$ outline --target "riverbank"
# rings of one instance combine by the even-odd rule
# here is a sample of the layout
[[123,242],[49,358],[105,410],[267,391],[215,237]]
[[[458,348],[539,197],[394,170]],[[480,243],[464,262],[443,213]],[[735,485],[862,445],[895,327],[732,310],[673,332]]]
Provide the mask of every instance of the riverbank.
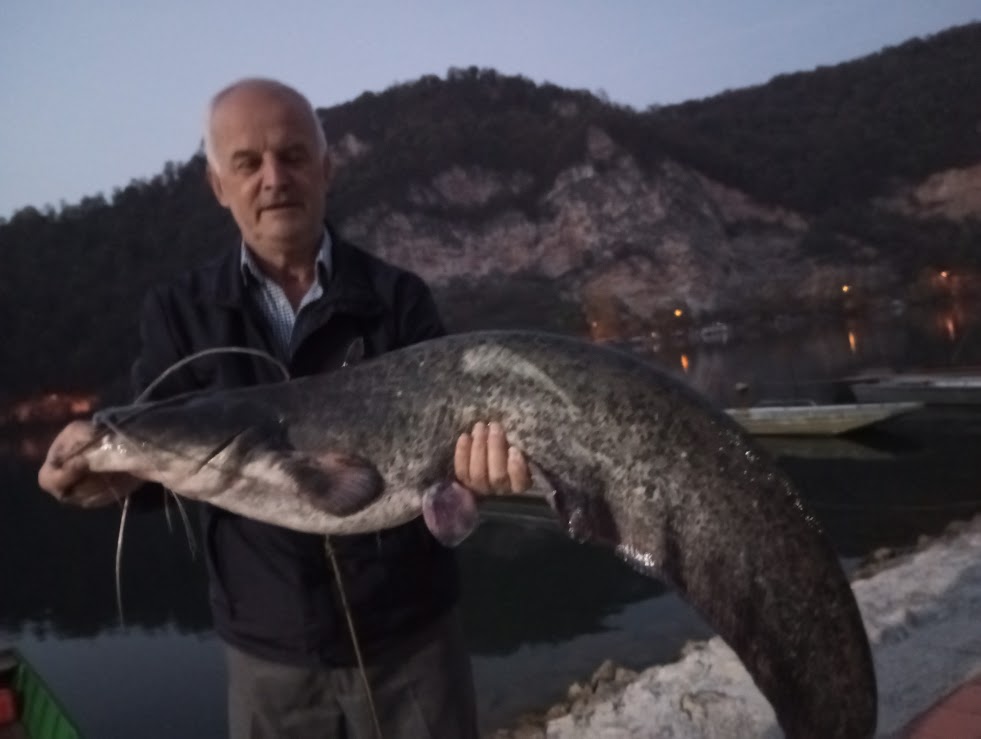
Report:
[[[968,522],[959,522],[931,541],[921,541],[914,552],[881,552],[854,571],[853,586],[873,649],[879,692],[878,737],[896,734],[960,684],[981,673],[981,631],[977,627],[977,614],[981,608],[981,515]],[[773,712],[733,652],[718,637],[688,645],[677,662],[648,669],[638,674],[605,662],[588,681],[571,686],[566,700],[524,720],[515,728],[493,734],[494,739],[583,739],[600,736],[640,739],[667,736],[676,738],[729,739],[736,737],[781,738]]]

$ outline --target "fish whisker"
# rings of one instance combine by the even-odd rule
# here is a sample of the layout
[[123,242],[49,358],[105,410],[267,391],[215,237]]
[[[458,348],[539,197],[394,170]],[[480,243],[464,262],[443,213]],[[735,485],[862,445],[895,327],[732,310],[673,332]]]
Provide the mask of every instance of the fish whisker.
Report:
[[[237,353],[257,355],[275,364],[281,371],[285,379],[289,380],[289,372],[284,365],[266,352],[242,347],[223,347],[200,351],[173,364],[163,372],[137,396],[134,405],[143,402],[162,381],[185,365],[203,356],[218,353]],[[124,535],[130,504],[130,495],[121,495],[115,486],[109,481],[110,490],[122,508],[115,555],[115,585],[117,608],[120,626],[125,628],[125,622],[122,599],[121,570]],[[113,421],[107,414],[97,413],[93,416],[94,424],[103,426],[123,440],[132,444],[132,438],[123,429],[127,423],[145,412],[145,407],[136,406],[120,418]],[[192,557],[196,557],[196,546],[187,512],[178,496],[171,491],[167,490],[174,498],[183,523]],[[237,432],[219,446],[202,462],[197,471],[202,469],[240,436],[242,432]],[[73,450],[69,458],[82,454],[103,441],[105,434],[96,434],[84,444]],[[166,495],[164,503],[168,526],[172,525]]]
[[173,524],[170,511],[169,501],[169,497],[166,492],[170,492],[166,488],[165,493],[163,497],[163,506],[165,518],[168,530],[171,534],[173,531]]
[[[169,489],[165,489],[167,494],[173,497],[175,503],[183,524],[188,544],[191,557],[195,560],[197,553],[197,546],[189,518],[183,503],[178,495]],[[165,496],[165,501],[167,500],[167,496]]]
[[281,361],[264,351],[247,347],[231,346],[227,347],[218,347],[201,350],[174,363],[165,370],[139,394],[135,402],[142,402],[168,377],[184,366],[202,357],[214,354],[222,354],[237,353],[257,356],[268,361],[276,366],[282,373],[285,380],[290,380],[289,370]]
[[122,598],[121,575],[121,571],[123,544],[125,526],[130,503],[130,496],[126,495],[123,503],[117,540],[115,559],[115,584],[117,607],[117,612],[119,619],[120,627],[125,629],[125,622]]

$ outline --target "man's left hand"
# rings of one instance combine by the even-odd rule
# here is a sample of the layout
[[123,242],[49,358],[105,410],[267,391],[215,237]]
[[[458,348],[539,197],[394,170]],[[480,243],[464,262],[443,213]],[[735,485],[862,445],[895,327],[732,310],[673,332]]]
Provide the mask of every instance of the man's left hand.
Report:
[[526,492],[531,486],[531,474],[523,454],[515,447],[510,446],[500,423],[485,424],[478,422],[470,433],[461,434],[456,444],[454,460],[455,474],[459,482],[475,493],[484,495],[491,494],[501,495]]

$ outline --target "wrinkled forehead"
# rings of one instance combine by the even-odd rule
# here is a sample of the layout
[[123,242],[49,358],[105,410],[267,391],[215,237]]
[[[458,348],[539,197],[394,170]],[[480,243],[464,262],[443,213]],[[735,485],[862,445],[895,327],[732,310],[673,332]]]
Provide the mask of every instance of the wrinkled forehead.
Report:
[[314,119],[305,101],[285,91],[257,88],[246,88],[230,92],[217,102],[212,112],[210,125],[213,144],[217,151],[245,148],[261,149],[266,147],[305,144],[316,150],[317,142]]

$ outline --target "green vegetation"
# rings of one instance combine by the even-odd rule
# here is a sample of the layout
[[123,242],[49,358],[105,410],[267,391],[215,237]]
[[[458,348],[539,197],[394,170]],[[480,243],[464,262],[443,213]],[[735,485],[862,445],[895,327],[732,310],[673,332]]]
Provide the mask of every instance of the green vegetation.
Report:
[[888,192],[899,181],[915,181],[937,171],[981,161],[981,53],[981,22],[949,30],[926,40],[916,39],[862,59],[810,72],[777,76],[768,84],[652,111],[664,146],[677,156],[710,175],[750,193],[764,201],[783,204],[808,213],[819,213]]

